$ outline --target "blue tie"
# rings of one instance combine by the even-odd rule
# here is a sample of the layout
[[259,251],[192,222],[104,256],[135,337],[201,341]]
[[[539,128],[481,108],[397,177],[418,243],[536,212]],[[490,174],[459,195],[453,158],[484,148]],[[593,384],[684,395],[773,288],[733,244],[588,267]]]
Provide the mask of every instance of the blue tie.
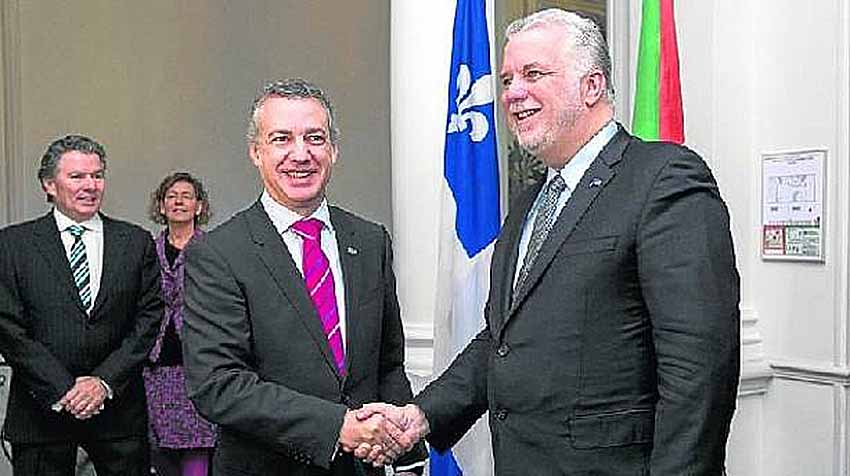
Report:
[[90,274],[85,245],[82,240],[82,236],[86,229],[78,225],[71,225],[67,229],[74,238],[74,242],[70,250],[69,260],[75,284],[78,290],[80,300],[85,310],[89,311],[92,301],[92,297],[90,285]]

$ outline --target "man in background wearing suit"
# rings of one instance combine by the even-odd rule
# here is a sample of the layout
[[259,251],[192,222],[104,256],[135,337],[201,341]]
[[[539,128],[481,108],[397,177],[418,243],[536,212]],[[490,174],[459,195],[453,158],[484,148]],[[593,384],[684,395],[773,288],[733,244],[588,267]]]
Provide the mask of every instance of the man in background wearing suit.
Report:
[[[397,445],[388,433],[393,429],[382,417],[359,421],[352,410],[363,403],[383,400],[404,403],[412,397],[404,366],[404,340],[393,270],[390,238],[384,228],[327,203],[325,191],[338,155],[338,137],[332,105],[321,88],[299,79],[269,83],[254,102],[248,128],[248,151],[265,187],[259,200],[190,246],[187,250],[184,335],[185,363],[189,395],[200,413],[219,426],[220,438],[213,464],[215,474],[334,476],[384,473],[353,458],[351,452],[361,444],[388,449],[394,459]],[[426,456],[422,443],[396,463],[396,475],[420,472]]]
[[0,230],[0,349],[13,371],[4,436],[12,443],[13,470],[16,475],[56,476],[73,474],[79,445],[87,451],[99,476],[145,475],[149,473],[146,409],[140,368],[153,342],[162,311],[158,264],[151,234],[136,226],[100,214],[105,185],[106,153],[101,145],[85,136],[69,135],[52,142],[42,158],[38,176],[53,210],[43,217]]
[[501,74],[503,107],[509,126],[521,146],[546,163],[548,176],[513,203],[494,251],[486,325],[446,371],[407,407],[375,406],[360,413],[365,417],[378,410],[441,450],[451,447],[487,409],[497,475],[720,475],[724,470],[725,446],[735,405],[739,366],[739,287],[727,210],[707,165],[690,149],[667,143],[646,143],[634,137],[613,121],[614,99],[607,46],[594,22],[561,10],[545,10],[509,25]]

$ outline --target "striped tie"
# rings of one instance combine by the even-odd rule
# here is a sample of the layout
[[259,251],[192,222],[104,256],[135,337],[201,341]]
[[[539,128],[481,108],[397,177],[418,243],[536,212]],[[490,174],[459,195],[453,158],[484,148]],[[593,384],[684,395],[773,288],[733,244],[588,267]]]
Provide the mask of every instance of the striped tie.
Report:
[[324,223],[317,219],[308,219],[298,221],[292,225],[293,231],[302,238],[302,271],[307,289],[319,316],[333,355],[337,369],[340,375],[345,375],[345,359],[335,292],[334,278],[329,265],[329,260],[321,248],[321,231]]
[[92,303],[92,297],[90,285],[90,274],[85,245],[82,240],[82,236],[86,229],[79,225],[71,225],[66,229],[75,239],[70,251],[69,260],[75,284],[78,290],[80,300],[84,308],[88,311]]

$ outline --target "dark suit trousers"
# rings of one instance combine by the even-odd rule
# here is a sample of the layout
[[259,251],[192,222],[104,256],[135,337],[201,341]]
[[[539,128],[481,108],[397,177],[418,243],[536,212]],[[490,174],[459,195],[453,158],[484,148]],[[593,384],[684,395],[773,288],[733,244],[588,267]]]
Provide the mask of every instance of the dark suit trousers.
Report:
[[[80,442],[80,446],[87,452],[92,461],[98,476],[146,476],[150,474],[149,446],[145,435],[118,439]],[[77,452],[77,443],[21,444],[12,443],[12,457],[13,475],[18,476],[74,476]]]

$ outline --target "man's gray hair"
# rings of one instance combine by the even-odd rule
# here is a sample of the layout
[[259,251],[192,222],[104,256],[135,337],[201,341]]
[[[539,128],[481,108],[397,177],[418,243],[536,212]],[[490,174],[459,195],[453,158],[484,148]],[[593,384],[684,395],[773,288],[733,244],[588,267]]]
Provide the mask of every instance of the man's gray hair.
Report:
[[592,20],[571,12],[554,8],[539,11],[512,22],[506,29],[506,39],[515,34],[542,26],[552,26],[561,27],[564,31],[569,44],[564,46],[568,49],[565,54],[571,51],[575,51],[575,69],[577,73],[583,76],[595,69],[601,70],[606,82],[605,98],[609,103],[613,103],[615,97],[613,83],[611,79],[611,60],[607,44],[597,24]]
[[333,106],[329,98],[321,88],[312,82],[299,78],[291,78],[271,82],[266,84],[259,95],[253,101],[248,122],[246,137],[249,143],[256,143],[259,131],[258,122],[258,114],[267,99],[274,97],[289,99],[315,99],[322,105],[325,110],[328,122],[327,126],[329,131],[331,144],[336,145],[339,139],[339,131],[336,126],[336,120]]

